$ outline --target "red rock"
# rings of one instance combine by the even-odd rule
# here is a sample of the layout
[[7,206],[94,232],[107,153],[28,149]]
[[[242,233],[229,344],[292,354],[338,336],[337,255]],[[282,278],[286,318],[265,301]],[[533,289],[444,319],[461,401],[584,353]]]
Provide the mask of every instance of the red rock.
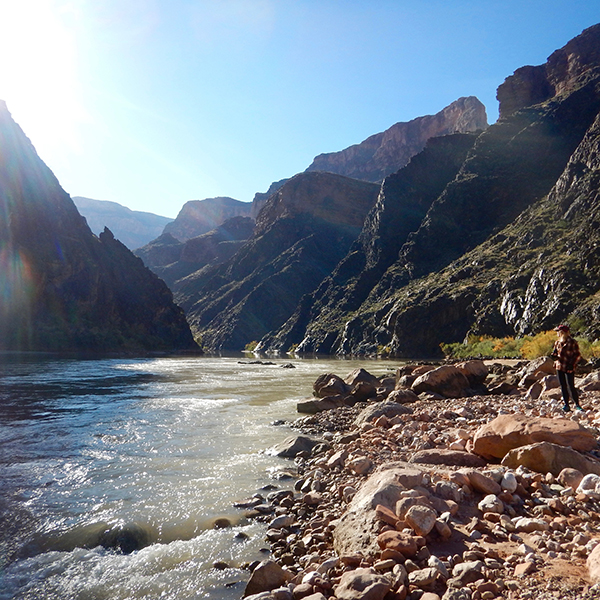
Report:
[[487,459],[502,458],[512,449],[544,441],[563,446],[568,446],[576,450],[585,452],[593,449],[598,445],[595,435],[589,430],[569,419],[563,418],[556,419],[526,416],[521,414],[501,415],[481,427],[476,433],[473,439],[473,451]]
[[382,550],[389,548],[396,551],[409,558],[414,556],[417,552],[417,542],[414,536],[398,531],[388,531],[381,534],[377,538],[377,543]]
[[392,510],[380,504],[375,507],[376,517],[382,521],[394,527],[398,521],[398,517]]

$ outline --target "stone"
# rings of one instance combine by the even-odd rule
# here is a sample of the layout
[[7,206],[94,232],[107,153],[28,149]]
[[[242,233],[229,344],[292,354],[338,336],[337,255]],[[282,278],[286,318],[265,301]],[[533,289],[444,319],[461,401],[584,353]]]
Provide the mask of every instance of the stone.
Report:
[[348,571],[342,574],[339,585],[334,588],[335,597],[339,600],[383,600],[384,596],[391,590],[391,582],[386,576],[372,571],[366,568],[359,568],[352,571]]
[[292,574],[284,569],[275,562],[271,560],[267,560],[261,562],[253,571],[247,584],[243,596],[245,597],[284,586],[292,579]]
[[431,585],[435,580],[439,573],[437,569],[432,567],[428,567],[426,568],[417,570],[409,573],[408,578],[410,584],[420,588],[424,588]]
[[519,371],[518,376],[520,379],[520,385],[523,387],[528,387],[535,382],[540,380],[545,375],[554,375],[555,373],[553,360],[547,356],[543,356],[530,361]]
[[471,387],[481,386],[485,381],[489,373],[489,370],[486,364],[481,360],[470,360],[468,361],[455,364],[454,366],[465,375]]
[[361,424],[370,422],[375,420],[383,415],[391,419],[396,416],[413,413],[411,409],[396,402],[386,400],[386,401],[374,403],[373,405],[366,408],[359,414],[355,420],[355,425],[360,426]]
[[321,399],[309,398],[297,403],[297,412],[305,414],[314,414],[340,407],[345,405],[345,397],[341,395],[329,396]]
[[395,526],[398,521],[398,517],[395,512],[384,506],[380,504],[376,506],[375,511],[376,517],[382,521],[390,525]]
[[510,450],[524,446],[544,441],[563,446],[567,446],[579,451],[586,452],[596,448],[597,442],[594,433],[571,419],[561,418],[555,419],[539,417],[530,417],[520,414],[501,415],[479,428],[473,439],[473,452],[487,459],[502,459]]
[[417,394],[416,394],[410,389],[398,389],[391,391],[387,397],[388,401],[394,402],[402,404],[406,404],[415,402],[419,399]]
[[570,487],[574,490],[576,490],[584,476],[582,472],[576,469],[566,467],[562,469],[557,478],[558,482],[562,485],[566,487]]
[[577,488],[577,493],[584,493],[594,491],[598,491],[600,488],[600,476],[593,474],[588,474],[583,477]]
[[367,383],[375,387],[379,387],[380,383],[379,379],[367,371],[363,368],[358,368],[349,373],[344,379],[344,383],[348,385],[351,389],[359,383]]
[[516,564],[514,571],[514,577],[524,577],[534,572],[536,567],[534,561],[525,561],[527,562]]
[[518,486],[518,482],[516,477],[514,473],[508,470],[503,476],[501,483],[501,489],[504,491],[512,494],[516,491]]
[[537,531],[548,531],[550,527],[548,523],[542,519],[522,517],[515,522],[515,528],[517,532],[521,532],[530,533]]
[[399,552],[406,557],[414,557],[418,550],[416,538],[409,534],[398,531],[385,531],[377,536],[377,543],[381,550],[388,549],[388,548]]
[[482,467],[486,465],[487,461],[481,457],[461,450],[457,450],[436,448],[437,449],[427,449],[416,452],[410,459],[410,463],[425,464],[438,464],[451,466],[472,467]]
[[483,571],[485,565],[482,561],[478,560],[474,561],[469,561],[456,564],[452,571],[452,578],[458,580],[463,585],[477,581],[484,578]]
[[490,513],[502,514],[504,511],[504,503],[497,496],[493,494],[489,494],[482,499],[478,504],[478,507],[484,514],[489,512]]
[[373,465],[372,461],[365,457],[358,457],[350,460],[346,463],[346,467],[353,471],[357,474],[362,475],[367,474],[371,469]]
[[470,486],[476,491],[485,494],[491,494],[498,495],[501,491],[501,486],[491,478],[484,475],[478,471],[474,470],[462,470],[460,471],[468,477]]
[[587,559],[587,566],[589,574],[590,580],[592,584],[596,584],[600,583],[600,545],[597,545],[590,554]]
[[412,527],[416,534],[420,536],[426,536],[434,528],[437,517],[436,512],[431,508],[424,506],[416,505],[409,508],[405,515],[404,519],[409,526]]
[[569,447],[546,442],[540,442],[513,449],[506,454],[502,461],[503,465],[515,469],[521,465],[533,471],[545,474],[550,473],[557,477],[563,469],[568,468],[574,469],[586,474],[591,473],[600,474],[600,462],[591,460]]
[[578,387],[583,391],[596,391],[600,390],[600,371],[597,370],[586,375],[579,383]]
[[275,446],[272,451],[276,456],[283,457],[294,458],[299,452],[311,452],[312,450],[320,441],[309,437],[300,435],[301,436],[291,436]]
[[276,529],[289,528],[294,522],[296,518],[292,515],[286,515],[288,514],[279,516],[274,519],[269,523],[268,528],[272,529]]
[[333,531],[333,545],[338,556],[362,554],[364,556],[375,556],[381,551],[376,541],[380,523],[375,512],[377,505],[382,505],[394,511],[396,504],[405,490],[420,486],[423,480],[423,472],[406,463],[397,463],[388,468],[377,471],[371,475],[354,495],[346,510],[339,519]]
[[319,376],[313,385],[313,389],[314,393],[317,398],[324,398],[328,396],[336,396],[341,395],[343,396],[349,393],[351,388],[343,380],[343,379],[336,375],[331,373],[327,373]]
[[462,396],[465,389],[469,388],[470,384],[466,376],[460,370],[453,366],[449,365],[445,365],[427,372],[416,379],[410,388],[417,394],[425,392],[431,392],[439,394],[447,398],[457,398]]

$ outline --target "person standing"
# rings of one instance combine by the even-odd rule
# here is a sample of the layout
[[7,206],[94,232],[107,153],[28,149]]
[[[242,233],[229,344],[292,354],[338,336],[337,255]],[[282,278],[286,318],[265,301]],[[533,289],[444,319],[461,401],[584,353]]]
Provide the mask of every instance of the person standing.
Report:
[[553,350],[551,356],[555,361],[555,367],[561,388],[564,404],[563,409],[566,413],[570,410],[569,399],[573,401],[577,410],[583,410],[579,403],[578,393],[575,386],[574,379],[574,374],[577,363],[582,359],[577,341],[570,334],[570,329],[568,325],[562,324],[556,328],[558,338],[554,344]]

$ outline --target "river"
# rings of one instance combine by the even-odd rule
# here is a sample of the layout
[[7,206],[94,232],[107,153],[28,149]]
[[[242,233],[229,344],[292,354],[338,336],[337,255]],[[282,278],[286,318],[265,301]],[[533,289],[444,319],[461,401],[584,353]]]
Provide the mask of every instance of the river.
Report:
[[[323,359],[263,359],[262,365],[247,357],[181,357],[130,359],[68,359],[0,356],[0,600],[17,599],[45,600],[200,599],[230,600],[241,597],[249,572],[238,567],[247,562],[266,558],[265,525],[245,518],[232,504],[259,492],[265,486],[290,487],[292,482],[278,479],[278,474],[294,464],[265,452],[292,433],[289,427],[275,422],[297,418],[296,401],[311,395],[313,382],[320,373],[331,372],[344,376],[361,365],[377,376],[397,369],[397,362]],[[121,539],[121,547],[129,550],[122,531],[134,531],[147,545],[130,553],[111,547],[110,540]],[[233,527],[214,528],[216,518],[229,518]],[[219,560],[231,566],[219,571],[212,566]]]

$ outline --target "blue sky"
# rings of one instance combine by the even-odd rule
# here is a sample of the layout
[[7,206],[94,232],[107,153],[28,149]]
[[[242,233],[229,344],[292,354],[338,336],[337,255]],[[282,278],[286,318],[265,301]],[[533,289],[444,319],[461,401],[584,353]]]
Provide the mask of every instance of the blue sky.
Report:
[[304,170],[318,153],[340,150],[398,122],[437,112],[461,96],[476,95],[486,106],[490,123],[497,119],[496,87],[516,69],[527,64],[542,64],[553,51],[600,20],[600,0],[571,1],[401,0],[0,0],[0,96],[68,193],[122,204],[130,208],[175,217],[185,201],[223,195],[250,202],[257,191],[265,192],[270,183]]

